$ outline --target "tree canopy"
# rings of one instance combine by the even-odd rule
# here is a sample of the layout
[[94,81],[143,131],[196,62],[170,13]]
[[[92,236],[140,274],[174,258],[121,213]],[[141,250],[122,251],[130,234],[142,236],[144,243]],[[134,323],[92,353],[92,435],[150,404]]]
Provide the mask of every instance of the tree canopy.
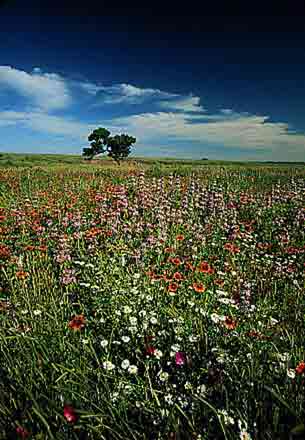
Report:
[[131,151],[131,145],[136,142],[136,138],[125,134],[117,135],[111,137],[109,131],[103,127],[99,127],[92,132],[88,137],[88,141],[90,142],[90,147],[83,148],[83,154],[82,154],[85,159],[93,159],[96,155],[105,153],[114,160],[119,163],[129,155]]

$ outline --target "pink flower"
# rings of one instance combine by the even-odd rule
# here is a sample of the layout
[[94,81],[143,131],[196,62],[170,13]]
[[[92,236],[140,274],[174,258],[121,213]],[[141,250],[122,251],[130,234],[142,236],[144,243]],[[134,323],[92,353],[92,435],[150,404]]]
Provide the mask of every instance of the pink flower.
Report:
[[77,420],[77,416],[73,407],[69,405],[65,405],[64,408],[64,416],[68,422],[73,423],[75,423]]
[[178,351],[180,352],[176,352],[175,357],[175,361],[176,365],[181,366],[185,364],[186,362],[186,357],[185,353]]
[[25,428],[19,426],[17,427],[16,428],[16,432],[17,436],[23,439],[27,439],[28,438],[30,434]]

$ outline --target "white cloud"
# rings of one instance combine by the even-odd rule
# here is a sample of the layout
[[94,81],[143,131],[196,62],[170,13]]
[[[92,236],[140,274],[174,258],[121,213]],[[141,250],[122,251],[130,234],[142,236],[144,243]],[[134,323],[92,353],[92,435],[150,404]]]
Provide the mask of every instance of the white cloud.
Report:
[[123,83],[110,86],[98,86],[91,83],[80,83],[80,87],[86,89],[91,94],[96,94],[101,91],[98,101],[94,106],[98,106],[106,104],[140,104],[153,101],[161,107],[169,110],[173,110],[185,112],[203,112],[207,111],[200,105],[200,98],[192,95],[188,96],[184,96],[180,94],[166,92],[159,89],[147,88],[140,88],[130,84]]
[[[45,73],[37,66],[29,73],[7,66],[0,66],[0,86],[10,88],[31,100],[32,106],[28,111],[16,111],[12,109],[0,112],[0,127],[15,126],[32,130],[36,132],[49,134],[51,138],[57,136],[63,136],[68,139],[86,142],[89,133],[98,126],[106,126],[112,134],[127,133],[137,138],[137,143],[144,147],[151,143],[163,145],[167,142],[176,142],[195,143],[200,146],[210,145],[221,146],[229,152],[235,149],[247,150],[250,155],[258,155],[260,159],[268,156],[275,160],[305,160],[305,135],[292,131],[288,123],[280,122],[270,122],[268,116],[245,113],[238,113],[231,109],[224,108],[215,114],[208,113],[206,109],[200,105],[200,98],[192,95],[185,96],[150,88],[142,88],[129,84],[123,83],[110,86],[103,86],[90,82],[65,79],[54,73]],[[160,106],[163,111],[136,114],[129,116],[99,121],[97,117],[95,122],[90,124],[64,116],[58,116],[48,113],[49,110],[63,109],[72,102],[71,93],[75,93],[75,88],[84,90],[87,95],[96,96],[96,105],[107,104],[140,104],[152,102]],[[78,103],[81,108],[83,96],[78,96]]]
[[259,159],[286,160],[304,160],[305,150],[305,135],[288,132],[289,124],[268,122],[269,117],[253,115],[240,116],[233,119],[198,122],[194,124],[189,123],[184,114],[171,112],[146,113],[113,119],[109,121],[97,122],[88,124],[69,118],[54,116],[38,110],[32,112],[0,111],[0,123],[1,127],[16,125],[53,136],[63,136],[67,139],[76,140],[80,142],[87,142],[88,133],[99,126],[106,126],[113,134],[125,132],[137,138],[137,145],[141,144],[141,149],[153,143],[158,145],[166,142],[179,141],[199,143],[204,148],[206,144],[222,146],[229,151],[236,148],[247,149],[251,158]]
[[145,88],[139,88],[129,84],[127,84],[123,83],[119,85],[120,90],[121,90],[123,95],[127,97],[143,97],[155,95],[164,95],[164,93],[157,89]]
[[178,99],[169,101],[166,101],[160,102],[160,106],[164,108],[166,108],[170,110],[176,110],[184,112],[203,112],[207,111],[200,105],[200,98],[196,96],[192,96],[185,97],[177,95]]
[[[305,135],[299,134],[290,134],[288,131],[289,125],[285,123],[280,123],[268,122],[269,116],[243,115],[233,118],[217,120],[217,116],[214,121],[201,122],[193,124],[189,122],[190,118],[181,113],[165,112],[159,112],[157,113],[145,113],[138,115],[134,115],[113,120],[114,123],[129,131],[135,136],[140,138],[142,142],[148,142],[158,138],[172,140],[181,140],[200,143],[204,146],[205,143],[221,145],[225,148],[235,148],[248,149],[249,152],[259,150],[263,153],[277,154],[286,151],[287,159],[292,160],[300,160],[295,157],[300,157],[305,154]],[[296,156],[289,159],[289,151]]]
[[15,125],[21,122],[24,118],[26,114],[21,112],[11,111],[3,111],[1,112],[0,113],[0,126],[4,127],[9,126]]
[[0,66],[0,83],[1,87],[6,87],[13,90],[32,101],[35,105],[44,110],[62,109],[68,106],[71,102],[71,97],[67,85],[62,77],[54,73],[42,73],[41,69],[37,67],[34,68],[32,74],[9,66]]
[[9,126],[18,124],[25,128],[27,128],[39,132],[46,133],[52,135],[61,135],[73,139],[85,140],[87,137],[89,132],[96,128],[96,124],[88,124],[80,122],[76,120],[66,118],[48,114],[38,110],[31,112],[20,112],[10,111],[0,112],[1,127]]
[[102,86],[98,86],[97,84],[90,82],[84,82],[76,81],[72,81],[72,85],[73,84],[87,92],[89,94],[95,96],[101,89],[102,91]]
[[130,84],[122,83],[111,86],[98,86],[98,92],[101,92],[101,96],[98,96],[98,102],[95,103],[96,106],[106,104],[119,104],[123,103],[128,104],[139,104],[143,103],[147,100],[159,100],[171,98],[181,96],[173,93],[164,92],[158,89],[146,88],[140,88]]

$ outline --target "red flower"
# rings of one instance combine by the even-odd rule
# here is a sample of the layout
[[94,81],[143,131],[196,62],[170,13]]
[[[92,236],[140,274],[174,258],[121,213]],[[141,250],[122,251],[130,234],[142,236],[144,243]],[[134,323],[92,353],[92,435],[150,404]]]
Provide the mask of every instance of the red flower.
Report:
[[168,287],[168,290],[171,292],[176,292],[178,288],[178,284],[174,282],[175,283],[171,283]]
[[63,413],[66,420],[70,423],[75,423],[77,420],[77,416],[75,411],[73,407],[69,405],[66,405],[65,404]]
[[179,257],[173,257],[175,258],[170,258],[169,261],[175,265],[178,266],[182,263]]
[[178,281],[184,280],[183,279],[183,277],[181,273],[179,272],[175,272],[173,276],[174,279]]
[[234,251],[233,250],[233,246],[232,243],[225,243],[223,247],[224,249],[229,251],[230,252]]
[[186,361],[186,357],[185,353],[178,351],[180,352],[176,352],[175,357],[175,361],[176,365],[180,366],[185,365]]
[[184,235],[180,234],[176,236],[176,240],[179,241],[183,241],[185,239]]
[[46,252],[47,250],[47,246],[43,245],[39,246],[38,245],[37,250],[38,250],[42,252]]
[[224,322],[224,326],[228,329],[235,329],[237,325],[236,321],[235,321],[230,317],[226,317]]
[[29,245],[25,247],[24,250],[27,251],[34,251],[35,250],[35,246],[31,245]]
[[147,345],[146,348],[145,354],[148,355],[154,355],[154,354],[156,350],[153,346],[149,345]]
[[193,285],[192,286],[195,291],[199,293],[203,293],[206,289],[206,287],[201,283],[193,283]]
[[30,433],[24,428],[19,426],[17,427],[16,428],[16,432],[17,436],[23,439],[27,439],[30,435]]
[[235,245],[233,245],[232,249],[232,253],[240,253],[240,248]]
[[204,261],[202,262],[201,262],[197,268],[197,271],[203,273],[209,273],[210,269],[210,267],[208,263]]
[[[102,229],[96,227],[92,227],[92,228],[86,231],[86,238],[90,238],[95,237],[103,232]],[[112,232],[111,231],[108,231],[107,234],[108,236],[108,232],[110,232],[112,236]]]
[[303,374],[305,371],[305,362],[303,361],[301,361],[298,365],[295,370],[297,374]]
[[235,253],[239,253],[240,251],[239,247],[238,247],[233,243],[226,243],[223,247],[230,252],[234,254]]
[[20,279],[24,279],[23,280],[27,278],[29,275],[30,274],[24,271],[17,271],[16,273],[16,277]]
[[176,250],[172,247],[166,247],[164,250],[165,253],[172,253]]
[[0,258],[6,259],[4,258],[9,258],[11,254],[10,248],[8,246],[4,245],[1,244],[0,247]]
[[85,326],[85,319],[84,315],[80,314],[82,315],[77,315],[73,317],[71,321],[69,322],[68,327],[73,330],[75,331],[80,330]]

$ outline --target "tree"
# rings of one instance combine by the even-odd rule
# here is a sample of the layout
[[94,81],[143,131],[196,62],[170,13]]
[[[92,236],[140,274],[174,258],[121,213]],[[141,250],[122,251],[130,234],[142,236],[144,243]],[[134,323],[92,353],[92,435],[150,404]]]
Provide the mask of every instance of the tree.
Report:
[[88,137],[88,141],[91,142],[91,146],[83,149],[83,158],[91,160],[95,156],[107,152],[108,156],[114,159],[118,163],[129,155],[131,151],[131,145],[136,142],[136,138],[129,136],[125,134],[117,135],[110,137],[110,132],[106,129],[101,127],[94,130]]

